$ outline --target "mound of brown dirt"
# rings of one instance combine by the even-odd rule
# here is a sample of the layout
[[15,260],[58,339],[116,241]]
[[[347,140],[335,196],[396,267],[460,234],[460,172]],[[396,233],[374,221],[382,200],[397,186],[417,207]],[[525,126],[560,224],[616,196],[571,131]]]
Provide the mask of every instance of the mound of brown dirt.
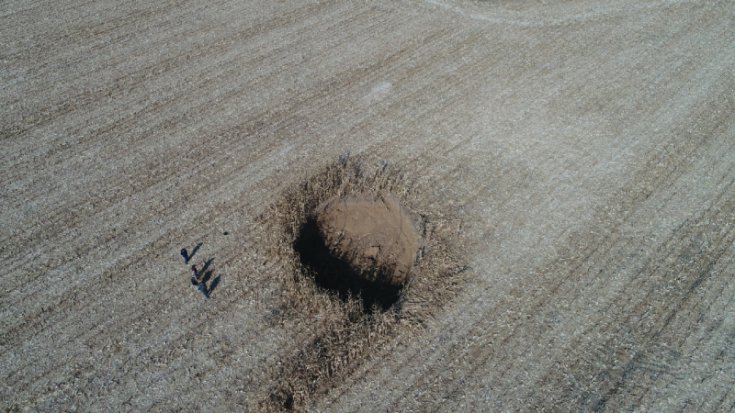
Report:
[[319,232],[331,254],[348,264],[354,272],[370,282],[378,282],[397,287],[403,285],[406,281],[416,258],[419,247],[419,237],[411,218],[397,200],[389,194],[382,194],[375,198],[364,196],[354,196],[343,198],[333,198],[323,203],[316,211],[316,221]]

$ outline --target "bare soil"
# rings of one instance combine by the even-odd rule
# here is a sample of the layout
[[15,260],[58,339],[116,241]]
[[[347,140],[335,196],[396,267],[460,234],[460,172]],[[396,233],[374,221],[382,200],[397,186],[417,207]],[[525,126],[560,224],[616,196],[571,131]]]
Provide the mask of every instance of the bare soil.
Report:
[[393,195],[383,193],[376,196],[365,195],[348,197],[333,198],[318,207],[315,213],[316,224],[322,239],[332,255],[345,262],[358,277],[372,283],[383,283],[397,288],[405,284],[416,259],[420,244],[419,237],[411,218]]

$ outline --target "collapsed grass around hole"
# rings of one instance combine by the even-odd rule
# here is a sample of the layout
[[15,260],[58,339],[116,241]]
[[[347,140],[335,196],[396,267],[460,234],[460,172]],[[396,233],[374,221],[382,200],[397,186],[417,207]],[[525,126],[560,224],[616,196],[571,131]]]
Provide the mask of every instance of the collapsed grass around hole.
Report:
[[[422,204],[424,190],[396,165],[384,162],[370,169],[364,158],[344,155],[336,161],[326,166],[323,171],[286,190],[281,200],[270,207],[259,219],[265,229],[268,258],[277,263],[281,295],[279,303],[274,303],[274,322],[284,323],[289,320],[308,325],[312,334],[302,347],[278,363],[273,372],[273,386],[257,406],[259,411],[287,411],[304,409],[399,334],[414,334],[461,289],[470,274],[456,254],[461,226],[459,220],[439,211],[429,211]],[[363,194],[376,194],[386,191],[394,195],[410,212],[422,239],[422,244],[408,283],[396,293],[396,299],[387,306],[366,300],[354,291],[330,291],[318,282],[318,275],[307,265],[294,247],[317,207],[329,198]]]
[[385,283],[367,281],[346,262],[333,254],[327,246],[326,242],[319,232],[316,221],[311,217],[302,225],[293,246],[298,255],[303,269],[314,280],[315,284],[324,290],[333,292],[344,301],[348,301],[352,296],[358,297],[362,302],[364,311],[370,313],[377,309],[383,311],[387,310],[398,303],[402,290],[402,286],[396,286]]

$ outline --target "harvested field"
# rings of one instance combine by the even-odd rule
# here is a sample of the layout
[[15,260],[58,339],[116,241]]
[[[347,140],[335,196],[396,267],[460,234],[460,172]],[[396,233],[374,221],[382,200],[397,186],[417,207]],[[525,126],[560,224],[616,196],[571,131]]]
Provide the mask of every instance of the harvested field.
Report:
[[[453,0],[352,2],[240,1],[82,2],[8,1],[0,4],[0,171],[5,180],[0,190],[0,257],[6,265],[0,297],[0,407],[7,411],[694,411],[735,411],[735,99],[735,5],[730,1],[647,0],[495,1]],[[335,282],[334,265],[318,268],[310,244],[326,201],[379,199],[382,193],[404,206],[420,239],[415,261],[412,241],[391,288]],[[210,292],[207,300],[190,283],[190,265],[196,265]],[[385,258],[357,240],[362,252],[350,264]],[[192,258],[187,264],[178,253],[183,247]]]

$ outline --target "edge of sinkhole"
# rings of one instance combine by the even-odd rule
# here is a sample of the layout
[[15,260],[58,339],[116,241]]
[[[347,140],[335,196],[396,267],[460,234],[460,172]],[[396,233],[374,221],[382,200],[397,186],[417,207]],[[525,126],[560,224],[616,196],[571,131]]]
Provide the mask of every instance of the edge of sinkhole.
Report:
[[[455,297],[472,277],[472,272],[460,257],[462,224],[450,208],[438,208],[425,200],[430,189],[419,183],[395,164],[379,160],[374,167],[363,157],[346,154],[323,167],[320,171],[285,189],[279,199],[258,217],[266,247],[264,253],[272,274],[276,277],[276,301],[269,304],[271,309],[268,319],[273,326],[293,329],[295,347],[286,350],[271,367],[272,385],[253,409],[261,411],[281,411],[304,410],[371,357],[386,349],[386,345],[397,338],[420,333],[425,323]],[[419,251],[407,282],[393,291],[371,294],[368,287],[340,283],[318,274],[308,259],[304,259],[302,252],[309,237],[318,237],[314,219],[317,208],[327,200],[335,197],[375,195],[389,193],[395,196],[411,217],[421,241]],[[313,251],[314,257],[320,257],[325,251]],[[329,264],[339,267],[341,262]]]

